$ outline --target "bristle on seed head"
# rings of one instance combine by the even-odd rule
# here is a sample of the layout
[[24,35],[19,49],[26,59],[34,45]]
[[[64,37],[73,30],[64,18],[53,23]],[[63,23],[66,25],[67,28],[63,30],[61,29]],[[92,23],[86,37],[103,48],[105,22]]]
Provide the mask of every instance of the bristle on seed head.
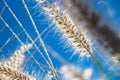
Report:
[[43,3],[47,0],[35,0],[39,3]]

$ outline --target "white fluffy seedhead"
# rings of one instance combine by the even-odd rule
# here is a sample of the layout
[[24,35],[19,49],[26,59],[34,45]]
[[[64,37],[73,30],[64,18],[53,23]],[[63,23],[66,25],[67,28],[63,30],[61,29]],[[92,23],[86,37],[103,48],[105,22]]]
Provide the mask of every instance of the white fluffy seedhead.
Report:
[[32,47],[32,45],[30,44],[26,44],[28,45],[22,45],[19,49],[14,52],[13,56],[11,56],[9,60],[2,63],[1,61],[0,64],[0,80],[37,80],[35,78],[31,76],[26,74],[27,73],[23,73],[23,72],[18,70],[17,68],[23,63],[24,57],[24,53]]
[[32,45],[30,44],[24,44],[26,45],[22,45],[19,49],[15,51],[13,55],[9,58],[9,60],[4,62],[3,64],[4,66],[8,66],[14,69],[16,69],[23,63],[24,59],[24,53],[32,47]]
[[68,39],[69,42],[67,43],[71,42],[74,47],[74,48],[76,51],[80,51],[83,57],[84,54],[85,55],[87,54],[85,53],[91,52],[92,53],[91,47],[89,42],[88,39],[85,34],[81,31],[79,26],[76,26],[70,17],[66,12],[62,12],[62,10],[60,10],[58,6],[53,6],[49,4],[47,4],[42,8],[46,7],[47,9],[48,10],[44,9],[48,12],[50,13],[48,15],[52,17],[58,28],[63,32],[64,36]]
[[20,72],[16,71],[13,70],[13,69],[2,66],[0,66],[0,78],[3,80],[36,80],[36,79],[30,76]]

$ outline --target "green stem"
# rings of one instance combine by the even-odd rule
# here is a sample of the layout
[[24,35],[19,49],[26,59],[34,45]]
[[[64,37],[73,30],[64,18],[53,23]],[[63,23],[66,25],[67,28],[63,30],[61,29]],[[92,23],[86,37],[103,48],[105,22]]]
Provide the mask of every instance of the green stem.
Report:
[[94,61],[97,62],[97,63],[99,66],[109,78],[111,80],[112,80],[112,78],[108,73],[103,67],[100,63],[93,55],[90,51],[86,48],[89,53]]
[[56,80],[60,80],[58,75],[54,68],[52,68],[52,70],[55,76]]

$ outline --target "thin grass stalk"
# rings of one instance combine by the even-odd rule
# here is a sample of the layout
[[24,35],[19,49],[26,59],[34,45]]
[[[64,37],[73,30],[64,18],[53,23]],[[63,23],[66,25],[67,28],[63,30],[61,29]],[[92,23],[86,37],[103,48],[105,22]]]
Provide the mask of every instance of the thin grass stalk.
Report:
[[[75,36],[68,36],[68,40],[69,38],[73,38],[76,42],[77,38],[79,40],[79,44],[82,44],[82,46],[78,46],[80,49],[82,47],[86,49],[87,51],[91,56],[96,65],[96,66],[98,69],[98,71],[100,74],[101,75],[99,68],[97,66],[99,65],[108,77],[109,78],[111,79],[109,80],[112,80],[111,76],[107,73],[107,72],[97,60],[93,55],[91,51],[90,52],[89,44],[87,44],[84,36],[81,32],[79,33],[78,33],[73,30],[72,31],[73,27],[75,27],[74,23],[73,25],[72,22],[68,19],[69,24],[68,22],[68,24],[66,23],[67,18],[66,15],[63,14],[63,12],[60,16],[59,10],[55,10],[53,6],[47,1],[46,0],[47,4],[48,5],[44,6],[44,7],[50,10],[52,10],[53,13],[52,13],[54,20],[55,18],[56,23],[59,27],[62,31],[63,29],[63,32],[67,35],[68,34],[72,35],[72,34]],[[80,40],[79,35],[81,36],[82,34],[83,39],[83,40],[84,41]],[[65,27],[61,27],[61,25],[67,26]],[[63,17],[66,18],[66,20],[63,19]],[[73,26],[72,27],[72,28],[69,27]]]
[[2,46],[0,49],[1,52],[3,48],[9,43],[13,36],[14,35],[10,36]]
[[94,56],[90,51],[86,48],[91,56],[96,65],[100,65],[99,66],[104,72],[108,77],[110,80],[112,80],[112,78],[109,74],[104,68],[101,64]]
[[[69,13],[73,13],[70,15],[75,18],[72,19],[76,19],[77,22],[82,21],[86,23],[88,25],[84,26],[90,31],[92,31],[93,36],[96,37],[96,38],[101,45],[106,49],[110,51],[113,56],[116,54],[119,54],[120,53],[120,49],[119,45],[120,43],[120,39],[118,35],[117,35],[115,31],[110,28],[110,25],[106,24],[108,23],[103,23],[101,26],[100,24],[102,20],[102,19],[99,14],[92,10],[90,10],[90,6],[86,3],[83,2],[85,1],[79,0],[64,0],[64,1],[63,5],[64,3],[66,7],[67,5],[67,9],[71,12]],[[72,10],[73,8],[74,7],[75,10]],[[69,6],[69,4],[72,5],[72,6]],[[98,38],[100,37],[102,36],[102,38]],[[104,0],[103,2],[105,2]],[[112,38],[111,36],[112,34]]]
[[55,70],[51,59],[46,48],[44,43],[39,32],[33,19],[27,6],[24,0],[22,0],[24,6],[27,12],[32,23],[36,33],[37,33],[37,34],[39,38],[39,40],[45,52],[50,63],[51,70],[52,70],[57,80],[60,80]]
[[[30,41],[33,43],[35,44],[33,44],[42,57],[46,62],[49,66],[50,65],[46,58],[45,58],[43,54],[38,47],[34,42],[32,38],[31,37],[22,24],[16,16],[12,10],[8,5],[5,0],[2,1],[6,4],[5,5],[13,16],[18,23],[25,33]],[[35,39],[35,41],[36,41],[36,40]]]
[[[8,39],[0,49],[1,52],[2,48],[3,50],[5,46],[9,44],[8,43],[14,39],[15,38],[13,34],[12,36],[8,37],[10,38],[10,40]],[[24,32],[22,31],[16,35],[18,35],[18,36],[22,34],[20,33]],[[6,27],[6,26],[5,25],[5,27]]]
[[[0,15],[0,18],[6,26],[12,33],[20,43],[22,45],[24,45],[22,41],[20,39],[12,29],[5,21]],[[27,50],[28,53],[33,59],[36,63],[37,65],[38,63],[39,68],[43,71],[41,72],[45,72],[43,68],[41,67],[39,63],[30,52],[31,51]]]
[[42,45],[46,54],[47,54],[48,59],[50,62],[51,66],[53,66],[53,64],[50,58],[46,48],[45,47],[43,40],[42,41],[41,36],[38,30],[34,21],[32,17],[26,4],[24,0],[22,0],[22,1],[27,12],[32,23],[36,33],[37,33],[37,34],[39,38],[40,42]]
[[2,9],[1,13],[0,11],[0,17],[2,15],[6,7],[4,6]]
[[[10,68],[2,66],[0,66],[0,76],[3,75],[4,75],[2,78],[2,80],[5,79],[6,80],[10,79],[8,80],[17,80],[15,79],[19,80],[17,79],[22,80],[36,80],[31,77],[27,75],[17,71],[15,71]],[[0,79],[1,79],[1,78],[0,77]]]

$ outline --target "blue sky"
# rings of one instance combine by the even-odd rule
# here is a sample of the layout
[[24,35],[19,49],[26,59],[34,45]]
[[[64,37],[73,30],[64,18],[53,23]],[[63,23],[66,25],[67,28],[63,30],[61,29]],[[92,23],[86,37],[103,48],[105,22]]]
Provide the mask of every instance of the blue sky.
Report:
[[120,15],[120,13],[119,15],[120,11],[119,6],[120,8],[119,4],[120,6],[120,1],[118,0],[91,0],[93,1],[83,0],[88,3],[93,10],[94,8],[96,12],[97,11],[98,14],[100,14],[105,22],[109,23],[110,27],[113,27],[111,28],[115,30],[119,33],[117,34],[120,34],[119,31],[120,33],[119,21],[120,23],[120,17],[119,19]]
[[[55,24],[54,24],[44,32],[42,36],[41,36],[47,48],[54,65],[56,69],[59,69],[63,64],[60,60],[62,59],[55,58],[55,53],[59,54],[63,59],[72,64],[79,65],[77,66],[84,68],[82,69],[88,68],[92,68],[94,73],[93,72],[92,79],[95,80],[100,77],[99,76],[99,75],[94,64],[94,63],[91,58],[85,58],[81,61],[80,57],[79,59],[79,54],[76,55],[71,58],[70,58],[74,51],[71,47],[72,46],[65,46],[66,44],[63,38],[62,37],[62,33],[58,32],[54,32],[57,31],[53,28],[55,28]],[[89,1],[90,0],[85,0],[85,2],[89,4],[91,8],[98,12],[102,17],[103,15],[103,21],[105,21],[119,34],[120,29],[119,25],[120,19],[120,1],[118,0],[101,0],[103,2],[99,2],[99,0],[95,0]],[[0,48],[4,45],[7,40],[10,39],[10,41],[0,52],[0,56],[6,58],[10,56],[16,49],[18,49],[21,44],[19,42],[13,35],[10,31],[0,19]],[[37,35],[34,30],[33,26],[27,13],[23,5],[21,0],[5,0],[9,6],[12,10],[23,25],[32,38],[34,40],[37,36]],[[41,8],[41,7],[33,9],[33,8],[36,4],[37,3],[33,0],[25,0],[34,20],[39,32],[41,33],[52,23],[46,15],[45,17],[45,13]],[[3,18],[10,26],[17,35],[19,35],[19,37],[22,41],[24,43],[29,43],[31,42],[20,27],[16,20],[13,17],[7,8],[6,7],[1,16],[3,17]],[[45,62],[40,55],[39,53],[38,55],[38,51],[36,51],[35,47],[34,47],[30,50],[32,54],[35,50],[35,55],[34,53],[35,58],[39,61],[39,63],[45,64]],[[114,79],[115,80],[120,80],[119,78],[113,71],[109,70],[110,66],[106,65],[105,64],[105,69],[109,72]],[[100,62],[104,65],[107,61],[104,61],[98,54],[94,55],[97,57]],[[45,54],[45,53],[38,40],[35,43],[39,46],[40,50]],[[0,2],[0,12],[3,10],[4,6],[4,4],[2,0]],[[35,67],[36,67],[36,71],[39,70],[38,66],[33,63],[33,65],[29,70],[34,68]],[[29,63],[31,62],[27,63],[26,67],[30,67],[28,66],[33,62]],[[98,52],[95,51],[93,52],[94,54]],[[29,57],[29,56],[26,52],[26,56]],[[102,54],[106,53],[107,52],[103,52]],[[120,71],[118,71],[119,75],[120,73]],[[109,6],[110,12],[108,9]],[[97,43],[96,44],[97,46],[99,46]],[[110,80],[108,79],[106,78],[106,80]],[[55,1],[50,0],[53,2]],[[106,4],[104,3],[107,3],[107,7]],[[113,63],[109,64],[112,65],[112,64]],[[99,52],[100,53],[103,51]],[[105,55],[104,57],[106,57]],[[108,63],[110,63],[109,61]],[[117,69],[115,70],[117,71]],[[32,62],[32,59],[31,60]]]

